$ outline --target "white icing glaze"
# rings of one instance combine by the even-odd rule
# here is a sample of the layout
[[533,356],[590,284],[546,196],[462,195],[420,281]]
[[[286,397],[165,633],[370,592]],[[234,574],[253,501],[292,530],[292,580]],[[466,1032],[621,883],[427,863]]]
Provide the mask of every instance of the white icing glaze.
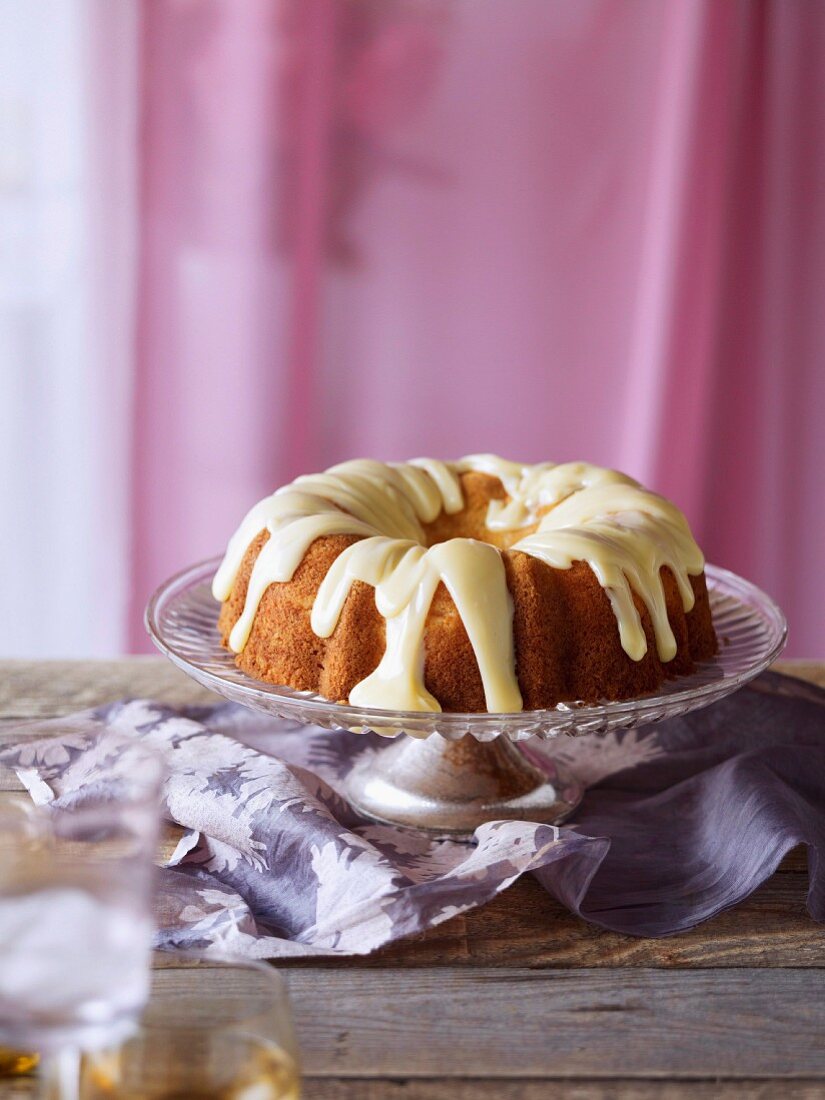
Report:
[[651,615],[659,657],[666,662],[675,656],[677,646],[667,616],[660,570],[666,566],[674,573],[686,612],[695,601],[689,577],[701,573],[705,562],[679,509],[623,474],[584,463],[523,465],[490,455],[472,455],[451,464],[424,458],[402,465],[355,459],[318,474],[299,478],[252,508],[233,537],[212,585],[216,600],[227,600],[249,544],[264,530],[269,536],[253,566],[244,607],[229,637],[230,648],[239,653],[246,645],[261,598],[270,584],[290,580],[314,539],[335,533],[360,536],[335,559],[319,589],[311,613],[311,627],[320,638],[332,635],[353,582],[357,580],[375,587],[376,608],[386,621],[386,649],[377,669],[350,692],[351,704],[401,710],[441,710],[424,685],[424,630],[431,603],[440,581],[448,588],[474,649],[489,712],[519,711],[522,705],[515,669],[512,623],[513,608],[500,551],[487,543],[460,537],[427,547],[425,525],[444,511],[455,514],[464,508],[459,473],[478,470],[499,478],[510,499],[490,502],[485,524],[493,531],[532,528],[512,549],[538,558],[554,568],[567,569],[576,561],[586,561],[605,590],[615,611],[622,647],[634,661],[647,653],[647,641],[632,594],[637,593]]

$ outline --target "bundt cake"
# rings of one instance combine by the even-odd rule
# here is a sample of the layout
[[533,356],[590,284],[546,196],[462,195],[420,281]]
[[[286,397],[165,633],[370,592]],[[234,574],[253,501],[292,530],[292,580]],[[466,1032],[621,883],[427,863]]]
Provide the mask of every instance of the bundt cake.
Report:
[[254,506],[233,536],[214,579],[213,594],[222,604],[218,624],[224,645],[236,654],[237,665],[252,677],[359,706],[415,711],[507,712],[551,707],[562,701],[620,700],[653,691],[667,678],[688,673],[716,651],[702,555],[680,510],[624,474],[583,463],[524,465],[489,455],[472,455],[453,463],[421,458],[402,465],[357,459],[296,480]]

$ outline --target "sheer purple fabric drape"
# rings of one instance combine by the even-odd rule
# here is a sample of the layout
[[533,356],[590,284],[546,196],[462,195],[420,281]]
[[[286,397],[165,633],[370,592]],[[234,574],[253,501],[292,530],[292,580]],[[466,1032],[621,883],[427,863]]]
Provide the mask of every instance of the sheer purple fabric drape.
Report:
[[360,453],[388,459],[492,450],[528,460],[584,458],[625,469],[683,505],[709,558],[764,584],[789,612],[792,653],[819,654],[825,585],[818,560],[825,538],[822,497],[825,327],[820,302],[825,283],[825,6],[775,0],[627,0],[419,0],[204,0],[144,6],[142,257],[134,466],[133,647],[143,647],[139,613],[152,586],[187,562],[219,551],[245,508],[284,479]]

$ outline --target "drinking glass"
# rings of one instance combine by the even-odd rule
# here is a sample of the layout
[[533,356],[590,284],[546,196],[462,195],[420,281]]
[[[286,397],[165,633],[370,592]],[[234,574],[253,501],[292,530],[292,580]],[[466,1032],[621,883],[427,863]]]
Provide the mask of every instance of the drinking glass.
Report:
[[[90,769],[87,782],[39,807],[18,799],[0,805],[0,1044],[6,1065],[23,1070],[37,1052],[41,1059],[41,1078],[48,1096],[76,1095],[78,1052],[117,1042],[133,1028],[147,999],[153,928],[151,901],[163,768],[162,759],[138,742],[106,733],[75,742]],[[66,761],[66,750],[54,750],[56,763],[50,768],[46,749],[38,764],[38,780],[54,790]]]
[[269,966],[244,960],[218,960],[185,954],[188,965],[182,969],[153,971],[151,997],[138,1031],[117,1047],[84,1055],[80,1077],[80,1100],[298,1100],[300,1093],[300,1071],[285,980]]

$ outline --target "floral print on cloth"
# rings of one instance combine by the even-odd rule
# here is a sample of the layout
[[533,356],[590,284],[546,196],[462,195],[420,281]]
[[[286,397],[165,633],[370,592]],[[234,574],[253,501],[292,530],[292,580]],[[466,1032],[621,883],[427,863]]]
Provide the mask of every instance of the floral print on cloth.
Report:
[[[122,701],[71,717],[22,726],[20,742],[3,753],[37,803],[69,803],[91,785],[105,781],[99,747],[109,731],[142,739],[163,753],[167,761],[165,816],[185,829],[171,860],[158,872],[158,946],[261,958],[364,954],[482,904],[528,872],[573,913],[603,927],[638,936],[660,936],[684,930],[738,902],[773,872],[786,852],[801,843],[825,852],[825,691],[791,678],[766,672],[747,688],[705,710],[637,730],[528,744],[530,759],[562,762],[588,783],[587,795],[569,823],[559,828],[525,821],[494,821],[477,828],[472,842],[434,838],[363,820],[339,794],[342,779],[356,760],[386,748],[385,739],[307,727],[261,715],[231,704],[176,710],[148,700]],[[811,861],[810,913],[819,921],[825,917],[822,876]]]

